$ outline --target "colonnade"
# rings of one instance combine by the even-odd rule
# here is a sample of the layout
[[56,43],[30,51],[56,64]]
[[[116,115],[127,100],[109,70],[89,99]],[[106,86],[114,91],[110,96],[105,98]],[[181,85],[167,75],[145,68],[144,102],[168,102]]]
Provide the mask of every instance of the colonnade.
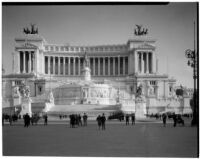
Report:
[[137,68],[136,72],[141,73],[153,73],[154,71],[154,57],[155,55],[151,52],[137,52],[136,61],[135,61],[137,66],[135,67]]
[[[128,73],[128,56],[116,56],[114,57],[88,57],[89,59],[89,66],[91,70],[91,75],[96,76],[116,76],[127,75]],[[82,71],[83,67],[84,60],[83,57],[79,57],[73,56],[75,57],[57,56],[45,56],[44,58],[45,68],[44,72],[45,74],[62,75],[69,75],[80,76]]]
[[18,65],[20,73],[30,73],[34,71],[35,69],[35,60],[34,51],[20,51],[18,55],[17,56]]

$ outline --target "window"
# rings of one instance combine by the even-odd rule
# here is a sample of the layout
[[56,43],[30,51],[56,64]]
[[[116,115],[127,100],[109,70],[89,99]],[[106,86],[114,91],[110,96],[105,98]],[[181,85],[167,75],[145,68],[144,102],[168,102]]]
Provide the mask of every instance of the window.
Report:
[[57,45],[56,47],[56,51],[59,51],[59,47]]
[[54,49],[52,45],[51,47],[51,51],[55,50]]
[[150,81],[150,85],[156,85],[156,81]]

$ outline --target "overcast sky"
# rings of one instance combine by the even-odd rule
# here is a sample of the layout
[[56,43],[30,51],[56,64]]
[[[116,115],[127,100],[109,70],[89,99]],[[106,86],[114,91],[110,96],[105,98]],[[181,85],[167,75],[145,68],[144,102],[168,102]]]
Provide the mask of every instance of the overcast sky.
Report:
[[37,25],[39,29],[39,34],[43,36],[48,43],[53,44],[64,44],[68,43],[71,45],[89,45],[124,44],[133,37],[135,24],[141,24],[149,29],[149,37],[157,40],[156,44],[157,46],[157,57],[159,60],[159,73],[161,74],[168,73],[170,77],[177,79],[177,85],[183,84],[181,85],[193,88],[192,68],[187,66],[187,60],[185,57],[185,50],[189,48],[193,49],[194,44],[193,43],[193,23],[196,19],[197,12],[196,9],[196,3],[171,3],[168,5],[90,5],[82,5],[38,6],[2,6],[2,62],[7,74],[12,72],[12,57],[11,53],[14,52],[15,43],[14,38],[22,35],[23,27],[29,26],[30,22]]

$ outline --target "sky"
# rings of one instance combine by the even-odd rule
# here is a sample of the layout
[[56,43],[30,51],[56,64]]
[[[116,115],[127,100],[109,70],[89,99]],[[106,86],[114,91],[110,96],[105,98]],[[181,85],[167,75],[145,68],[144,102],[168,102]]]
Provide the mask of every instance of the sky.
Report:
[[28,26],[32,23],[37,25],[40,35],[44,37],[48,44],[90,45],[126,44],[128,40],[134,38],[134,29],[136,24],[141,24],[148,29],[148,37],[156,39],[156,51],[159,62],[158,71],[161,74],[169,74],[169,78],[174,77],[177,81],[177,85],[182,85],[193,89],[193,80],[192,76],[193,72],[191,67],[187,66],[187,60],[185,56],[185,50],[190,49],[194,49],[194,22],[197,16],[196,3],[192,2],[188,3],[184,2],[180,2],[176,3],[170,3],[167,5],[56,5],[52,6],[48,5],[24,6],[2,6],[2,63],[7,75],[12,72],[12,54],[15,50],[15,43],[14,38],[23,35],[23,28]]

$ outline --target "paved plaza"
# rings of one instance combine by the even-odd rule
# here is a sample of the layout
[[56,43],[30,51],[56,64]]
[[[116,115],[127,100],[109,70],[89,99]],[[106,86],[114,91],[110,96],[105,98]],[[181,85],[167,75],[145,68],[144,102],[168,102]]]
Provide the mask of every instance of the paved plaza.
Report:
[[161,122],[153,123],[155,122],[137,122],[136,125],[130,125],[126,126],[124,122],[113,121],[107,123],[105,131],[99,130],[95,121],[89,121],[87,127],[70,128],[68,123],[65,121],[59,124],[55,124],[58,122],[50,122],[48,126],[43,126],[41,122],[38,126],[31,126],[28,128],[23,127],[22,123],[19,123],[12,126],[4,125],[3,130],[3,155],[6,156],[65,156],[72,157],[76,156],[105,157],[197,157],[198,152],[197,149],[197,127],[190,127],[189,122],[183,127],[179,125],[175,129],[171,123],[168,123],[164,128]]

